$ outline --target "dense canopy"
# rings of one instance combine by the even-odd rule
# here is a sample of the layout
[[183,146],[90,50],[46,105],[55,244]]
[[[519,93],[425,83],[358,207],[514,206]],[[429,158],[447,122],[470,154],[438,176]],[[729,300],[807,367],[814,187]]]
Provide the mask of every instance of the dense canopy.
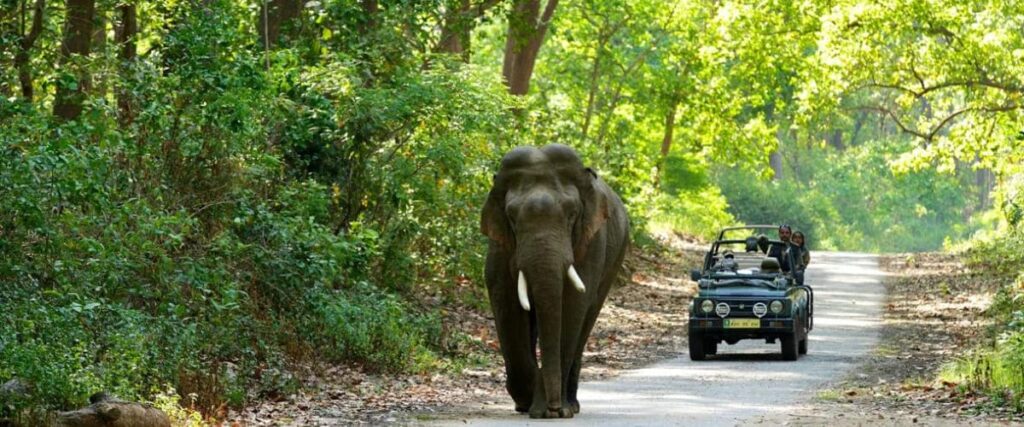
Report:
[[32,399],[0,403],[0,418],[26,408],[71,408],[101,388],[127,398],[149,398],[162,390],[196,397],[195,406],[208,413],[295,390],[294,364],[303,360],[357,361],[384,371],[435,370],[458,351],[459,332],[447,329],[439,306],[487,304],[480,286],[485,239],[478,231],[480,207],[501,154],[517,145],[569,144],[624,197],[640,245],[659,229],[706,237],[726,223],[787,222],[806,232],[812,248],[872,251],[934,250],[984,231],[1012,229],[1024,221],[1024,3],[1010,0],[575,0],[260,0],[0,0],[0,283],[0,383],[16,377],[34,384]]

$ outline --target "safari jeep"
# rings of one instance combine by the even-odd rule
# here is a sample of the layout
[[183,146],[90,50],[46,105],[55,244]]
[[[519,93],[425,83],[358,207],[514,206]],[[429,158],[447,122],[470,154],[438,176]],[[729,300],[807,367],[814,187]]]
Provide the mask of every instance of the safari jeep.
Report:
[[[699,292],[692,302],[689,320],[689,356],[697,362],[717,353],[718,345],[723,342],[731,345],[743,339],[763,339],[768,345],[780,341],[783,360],[792,361],[808,351],[807,338],[813,327],[813,291],[810,286],[798,285],[793,273],[782,269],[782,264],[795,265],[795,261],[789,251],[771,250],[773,244],[779,249],[787,247],[784,242],[767,238],[767,234],[775,235],[777,227],[768,225],[723,228],[704,257],[703,268],[691,271],[691,277],[698,282]],[[771,253],[780,254],[779,258],[766,255]]]

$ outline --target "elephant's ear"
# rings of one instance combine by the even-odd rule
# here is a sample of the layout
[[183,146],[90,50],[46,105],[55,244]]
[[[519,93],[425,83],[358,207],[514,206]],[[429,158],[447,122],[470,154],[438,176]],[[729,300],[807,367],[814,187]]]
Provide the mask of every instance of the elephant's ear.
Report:
[[574,244],[574,255],[578,260],[584,258],[591,241],[598,232],[604,227],[609,215],[608,199],[595,172],[591,168],[586,168],[582,181],[578,185],[583,207],[578,225],[579,237]]
[[504,207],[504,192],[500,191],[496,188],[492,188],[485,203],[482,211],[480,228],[482,233],[505,247],[509,247],[511,243],[511,228],[505,214]]

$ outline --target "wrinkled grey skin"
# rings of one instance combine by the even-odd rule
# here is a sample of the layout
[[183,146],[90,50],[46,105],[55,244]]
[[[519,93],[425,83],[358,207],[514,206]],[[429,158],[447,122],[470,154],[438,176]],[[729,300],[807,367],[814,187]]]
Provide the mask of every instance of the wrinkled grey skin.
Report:
[[[506,154],[482,212],[481,229],[490,239],[485,275],[507,375],[506,387],[519,412],[529,412],[532,418],[570,418],[579,411],[577,392],[582,354],[587,340],[612,284],[616,279],[628,246],[628,218],[621,199],[591,170],[584,166],[574,150],[564,145],[554,144],[541,148],[519,147]],[[524,310],[517,297],[517,280],[520,269],[527,279],[530,311]],[[567,270],[573,264],[587,290],[581,293],[569,281]],[[539,343],[539,364],[535,354]]]

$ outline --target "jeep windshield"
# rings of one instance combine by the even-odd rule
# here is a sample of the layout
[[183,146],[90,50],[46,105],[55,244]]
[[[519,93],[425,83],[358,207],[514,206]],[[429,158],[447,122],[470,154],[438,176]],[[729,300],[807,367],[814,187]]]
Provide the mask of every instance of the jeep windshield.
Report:
[[723,279],[728,275],[773,281],[781,272],[782,261],[791,261],[787,265],[793,265],[792,260],[784,260],[776,256],[768,256],[769,252],[780,255],[786,252],[780,249],[786,247],[786,243],[776,239],[778,226],[770,225],[752,225],[750,226],[727,227],[721,230],[705,256],[702,272],[705,277]]
[[730,287],[760,287],[772,289],[780,289],[785,287],[785,283],[774,280],[775,277],[768,278],[764,276],[752,277],[743,277],[729,276],[713,275],[706,279],[701,281],[700,286],[707,288]]

